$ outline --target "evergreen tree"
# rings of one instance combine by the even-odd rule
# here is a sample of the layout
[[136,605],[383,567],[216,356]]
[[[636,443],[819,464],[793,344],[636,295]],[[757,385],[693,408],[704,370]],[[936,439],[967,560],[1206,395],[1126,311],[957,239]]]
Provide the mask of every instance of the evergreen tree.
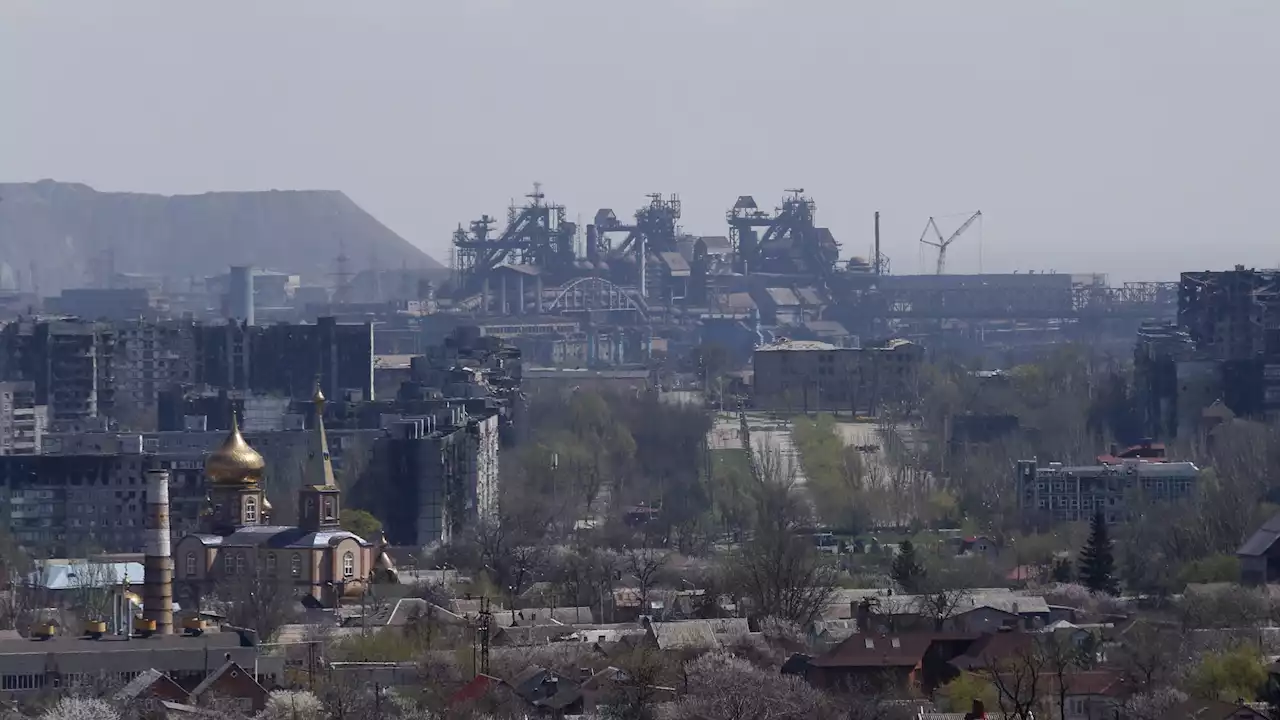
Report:
[[1119,595],[1119,589],[1115,574],[1114,548],[1110,539],[1105,518],[1101,510],[1092,518],[1090,536],[1080,554],[1079,563],[1079,574],[1081,582],[1093,592],[1102,592],[1113,595]]
[[916,594],[920,591],[925,575],[925,569],[918,559],[914,546],[910,540],[905,540],[900,544],[898,553],[893,560],[890,572],[892,577],[906,594]]

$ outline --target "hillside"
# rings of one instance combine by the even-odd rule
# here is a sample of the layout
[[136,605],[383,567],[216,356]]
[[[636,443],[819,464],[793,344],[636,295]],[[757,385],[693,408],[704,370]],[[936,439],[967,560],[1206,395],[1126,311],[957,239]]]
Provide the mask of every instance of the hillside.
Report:
[[352,271],[365,269],[375,255],[380,267],[441,268],[440,264],[379,222],[339,191],[212,192],[198,195],[169,196],[135,193],[99,192],[85,185],[44,180],[34,183],[0,184],[0,262],[0,278],[17,276],[27,287],[31,262],[37,262],[41,294],[50,295],[65,287],[83,285],[91,263],[98,263],[112,248],[116,271],[184,277],[212,275],[235,263],[300,273],[311,282],[324,282],[334,270],[340,244],[344,242]]

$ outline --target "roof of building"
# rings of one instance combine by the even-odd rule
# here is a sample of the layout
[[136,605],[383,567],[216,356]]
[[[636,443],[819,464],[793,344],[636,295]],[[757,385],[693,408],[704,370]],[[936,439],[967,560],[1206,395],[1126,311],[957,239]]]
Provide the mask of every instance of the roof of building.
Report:
[[529,626],[550,625],[561,626],[572,625],[576,623],[591,622],[593,616],[590,607],[561,607],[525,608],[509,611],[506,620],[511,621],[514,616],[513,624],[517,626]]
[[687,277],[690,273],[690,267],[688,263],[680,253],[668,251],[657,253],[658,258],[667,268],[670,273],[673,277]]
[[727,253],[732,251],[732,243],[728,237],[724,236],[708,236],[704,235],[697,238],[703,242],[709,254],[720,254]]
[[240,527],[227,536],[206,533],[192,534],[206,546],[235,547],[264,547],[278,549],[312,549],[330,547],[345,539],[353,539],[365,547],[369,547],[373,544],[348,531],[339,529],[316,531],[310,531],[297,527],[260,525]]
[[829,343],[818,341],[780,339],[773,343],[756,348],[756,352],[787,351],[829,351],[839,349],[834,345]]
[[982,635],[961,655],[952,660],[951,664],[960,669],[970,670],[988,667],[1005,659],[1026,651],[1032,647],[1034,640],[1032,635],[1021,632],[995,632]]
[[787,307],[798,306],[803,304],[798,295],[792,289],[783,287],[772,287],[764,289],[766,296],[776,305],[780,307]]
[[659,648],[663,650],[706,649],[717,649],[720,644],[712,627],[707,620],[691,620],[672,622],[655,622],[651,625],[654,636]]
[[863,634],[855,635],[843,641],[827,653],[812,660],[811,665],[818,667],[914,667],[919,664],[937,635],[930,633],[910,633],[897,635]]
[[1217,700],[1200,698],[1190,698],[1169,708],[1162,715],[1173,720],[1227,720],[1243,710],[1247,716],[1266,717],[1249,706]]
[[64,562],[45,561],[34,571],[29,574],[28,582],[37,587],[54,591],[69,590],[90,587],[102,587],[122,585],[126,582],[141,584],[143,580],[144,569],[142,563],[132,562],[97,562],[68,560]]
[[204,693],[210,690],[223,676],[228,675],[235,678],[237,674],[247,676],[250,681],[257,685],[257,680],[243,668],[233,660],[228,660],[212,672],[198,685],[191,691],[191,697],[196,700]]
[[811,320],[803,323],[802,327],[815,334],[821,336],[841,336],[849,334],[847,329],[840,322],[833,320]]
[[749,293],[745,292],[730,292],[726,297],[723,306],[726,310],[733,311],[746,312],[757,307],[756,303]]
[[579,368],[526,368],[521,371],[523,379],[648,379],[650,372],[646,369],[618,369],[606,370]]
[[157,683],[168,679],[165,674],[153,668],[150,668],[140,673],[112,697],[117,702],[136,700],[144,692]]
[[824,304],[824,300],[818,290],[812,287],[798,287],[795,292],[802,304],[809,305],[819,305]]
[[1265,522],[1253,533],[1237,551],[1237,555],[1249,557],[1260,557],[1265,555],[1280,537],[1280,514],[1276,514]]
[[214,630],[197,637],[174,635],[137,639],[109,636],[96,640],[81,637],[61,636],[42,641],[30,639],[0,641],[0,674],[14,673],[22,668],[43,667],[50,671],[62,673],[96,673],[108,668],[116,668],[119,672],[132,671],[141,672],[152,667],[165,672],[186,671],[204,671],[224,658],[226,653],[255,653],[256,649],[243,647],[240,636],[236,633]]

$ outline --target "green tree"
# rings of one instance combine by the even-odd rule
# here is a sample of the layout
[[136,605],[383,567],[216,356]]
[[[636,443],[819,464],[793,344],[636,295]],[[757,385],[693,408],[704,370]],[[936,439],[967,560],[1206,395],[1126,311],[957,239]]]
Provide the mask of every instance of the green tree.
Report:
[[1190,688],[1193,695],[1203,698],[1233,702],[1240,698],[1250,702],[1257,698],[1260,690],[1266,683],[1268,677],[1265,664],[1255,648],[1244,644],[1228,651],[1205,654],[1190,676]]
[[925,579],[926,571],[919,559],[913,543],[909,540],[905,540],[900,544],[898,553],[893,559],[890,572],[893,579],[907,594],[915,594],[919,592]]
[[377,540],[383,528],[382,522],[367,511],[358,509],[344,508],[340,514],[340,525],[343,529],[353,533],[366,540],[373,542]]
[[1119,595],[1119,589],[1115,574],[1114,548],[1109,536],[1107,524],[1102,511],[1098,511],[1092,519],[1090,535],[1080,554],[1079,563],[1079,573],[1081,582],[1093,592],[1102,592],[1112,595]]

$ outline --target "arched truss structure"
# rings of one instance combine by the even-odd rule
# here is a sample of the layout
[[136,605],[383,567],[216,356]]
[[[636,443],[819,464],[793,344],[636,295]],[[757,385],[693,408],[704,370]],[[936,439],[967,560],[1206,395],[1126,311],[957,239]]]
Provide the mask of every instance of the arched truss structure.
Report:
[[641,320],[648,320],[647,314],[642,306],[635,300],[635,291],[623,288],[605,279],[597,277],[585,277],[576,279],[564,286],[551,304],[546,308],[546,312],[569,315],[581,313],[604,312],[635,312]]

